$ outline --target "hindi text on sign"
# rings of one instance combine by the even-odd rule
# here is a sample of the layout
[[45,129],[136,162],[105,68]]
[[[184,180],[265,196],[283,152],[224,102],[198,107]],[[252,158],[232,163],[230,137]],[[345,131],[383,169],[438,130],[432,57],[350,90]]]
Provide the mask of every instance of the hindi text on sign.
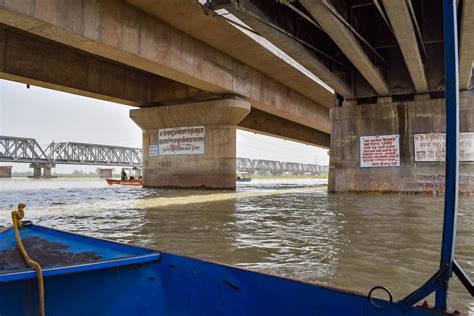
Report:
[[399,134],[394,135],[365,136],[360,137],[360,167],[396,167],[400,166]]
[[200,155],[204,154],[205,146],[205,126],[195,126],[191,127],[181,127],[158,129],[158,152],[159,156],[174,155]]
[[[423,134],[413,134],[414,140],[415,162],[431,162],[444,161],[446,148],[445,133],[427,133]],[[474,161],[474,132],[467,132],[465,133],[460,133],[459,140],[459,157],[460,161]]]

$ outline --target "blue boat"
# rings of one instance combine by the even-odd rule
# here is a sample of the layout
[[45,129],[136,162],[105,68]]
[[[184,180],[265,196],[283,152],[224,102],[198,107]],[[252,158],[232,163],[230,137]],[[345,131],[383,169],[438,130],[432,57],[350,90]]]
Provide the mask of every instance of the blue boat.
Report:
[[[474,296],[474,286],[454,258],[455,248],[456,217],[458,198],[458,170],[459,100],[457,38],[457,16],[455,0],[443,0],[446,85],[446,184],[443,235],[439,270],[418,289],[397,302],[393,302],[390,292],[382,286],[373,288],[367,295],[250,271],[191,258],[79,235],[22,222],[24,204],[12,214],[13,226],[0,232],[0,316],[21,315],[184,315],[302,315],[407,316],[460,315],[448,310],[448,285],[453,272],[469,292]],[[419,306],[420,302],[435,291],[436,296],[435,307]],[[385,295],[384,300],[373,296],[377,290]]]
[[[395,315],[424,316],[441,314],[427,308],[415,307],[404,313],[393,303],[373,298],[372,302],[364,295],[254,272],[186,257],[79,235],[26,223],[20,230],[23,243],[30,256],[40,263],[43,269],[46,315],[245,315]],[[13,227],[0,232],[0,315],[39,315],[39,296],[36,273],[24,261],[18,251]]]

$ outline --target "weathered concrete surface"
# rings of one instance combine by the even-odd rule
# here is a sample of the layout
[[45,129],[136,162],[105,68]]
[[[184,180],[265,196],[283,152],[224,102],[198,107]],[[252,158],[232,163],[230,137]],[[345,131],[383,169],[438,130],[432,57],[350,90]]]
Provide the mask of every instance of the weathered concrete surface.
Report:
[[[177,187],[182,188],[191,187],[217,189],[234,189],[236,176],[236,126],[250,111],[250,104],[242,100],[225,99],[214,101],[132,110],[129,115],[135,123],[143,129],[143,154],[144,187]],[[158,156],[149,158],[148,154],[149,144],[157,144],[159,128],[205,126],[205,155]]]
[[327,109],[265,75],[212,47],[145,13],[139,9],[123,1],[98,0],[86,1],[63,1],[55,0],[50,1],[18,0],[0,2],[0,23],[50,39],[129,66],[147,71],[199,89],[218,94],[238,94],[248,99],[255,108],[299,123],[326,133],[330,132],[329,114]]
[[[333,129],[331,140],[329,181],[328,188],[329,192],[387,192],[436,193],[444,189],[444,162],[415,162],[413,134],[420,133],[445,132],[445,114],[444,99],[418,101],[378,104],[345,106],[332,109],[331,116]],[[400,134],[400,167],[374,168],[360,168],[360,136],[386,135]],[[460,128],[461,132],[474,132],[474,98],[470,97],[461,98]],[[460,192],[474,192],[474,163],[466,162],[460,162]]]
[[12,174],[12,166],[0,166],[0,178],[11,178]]
[[[321,26],[325,31],[334,41],[377,93],[382,96],[385,96],[390,94],[388,86],[380,71],[372,62],[365,52],[358,40],[353,34],[339,19],[334,16],[326,5],[324,1],[318,0],[300,0],[300,2]],[[333,6],[327,2],[329,6]],[[335,11],[337,9],[331,8]]]
[[112,178],[112,173],[113,169],[111,168],[99,168],[99,177],[102,178]]
[[383,4],[391,24],[393,30],[409,72],[414,86],[417,93],[426,93],[428,90],[428,85],[425,72],[425,67],[420,52],[417,38],[415,32],[415,27],[411,18],[407,2],[404,0],[383,0]]
[[286,139],[302,143],[325,148],[330,148],[330,135],[291,121],[260,111],[256,109],[252,109],[250,113],[238,124],[238,128],[249,131],[257,132],[260,134],[265,134],[271,136],[275,136]]
[[48,178],[46,179],[53,178],[57,178],[57,176],[52,176],[51,171],[51,169],[55,167],[55,164],[49,163],[31,163],[29,168],[33,168],[33,176],[28,176],[28,178]]
[[334,97],[332,93],[286,62],[282,61],[281,56],[272,53],[265,47],[254,40],[251,34],[242,32],[229,23],[211,13],[203,15],[203,7],[195,0],[126,0],[133,5],[205,43],[232,57],[301,94],[329,109],[334,105]]
[[317,54],[307,48],[302,44],[293,40],[287,35],[276,29],[263,21],[269,19],[257,7],[247,0],[241,0],[237,2],[229,0],[229,5],[225,8],[254,30],[261,36],[267,39],[273,44],[289,55],[291,57],[344,97],[350,99],[354,98],[353,92],[350,86],[346,83],[322,62],[317,58]]
[[459,55],[460,59],[459,64],[459,81],[460,89],[463,90],[469,89],[468,88],[471,77],[472,68],[474,60],[474,1],[464,1],[462,7],[462,12],[459,49]]
[[151,103],[160,103],[183,98],[191,98],[206,94],[204,91],[140,70],[88,54],[80,50],[58,44],[52,41],[4,27],[0,29],[0,78],[10,80],[38,85],[43,87],[124,104],[145,106]]

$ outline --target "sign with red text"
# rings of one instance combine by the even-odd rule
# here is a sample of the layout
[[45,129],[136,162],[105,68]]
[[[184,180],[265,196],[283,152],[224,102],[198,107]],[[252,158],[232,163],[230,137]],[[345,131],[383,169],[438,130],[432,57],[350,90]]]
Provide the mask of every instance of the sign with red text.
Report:
[[[445,133],[427,133],[423,134],[414,134],[414,146],[415,162],[434,162],[445,161],[446,147]],[[465,133],[460,133],[459,138],[459,160],[464,162],[469,161],[474,161],[474,132],[467,132]]]
[[205,126],[194,126],[190,127],[163,128],[158,130],[158,156],[177,155],[202,155],[205,151]]
[[360,167],[366,168],[369,167],[400,167],[400,157],[399,134],[393,135],[365,136],[360,137]]

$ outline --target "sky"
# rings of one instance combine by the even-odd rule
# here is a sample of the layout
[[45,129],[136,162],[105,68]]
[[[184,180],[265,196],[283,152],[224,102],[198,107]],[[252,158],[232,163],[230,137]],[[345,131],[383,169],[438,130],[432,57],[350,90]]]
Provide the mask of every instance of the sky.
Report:
[[[0,80],[0,135],[35,138],[41,146],[45,147],[53,141],[69,141],[135,147],[141,147],[141,130],[129,117],[129,111],[132,107],[114,103],[33,86],[28,89],[26,85],[10,81]],[[245,131],[237,130],[237,156],[242,157],[308,163],[328,164],[329,158],[326,149],[316,147]],[[98,166],[74,166],[59,165],[53,170],[60,174],[76,170],[93,171]],[[28,164],[13,164],[0,162],[0,165],[13,165],[13,171],[31,171]]]

